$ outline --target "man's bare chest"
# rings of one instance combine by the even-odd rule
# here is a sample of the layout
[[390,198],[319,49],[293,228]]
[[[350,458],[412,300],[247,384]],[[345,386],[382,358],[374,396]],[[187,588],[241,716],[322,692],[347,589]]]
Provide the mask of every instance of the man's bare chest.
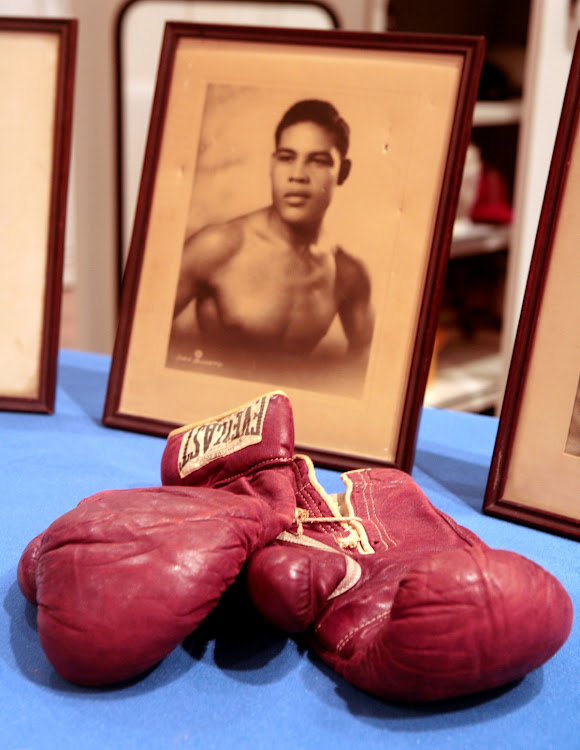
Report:
[[308,329],[325,330],[337,312],[336,271],[334,260],[331,254],[302,258],[290,253],[276,253],[271,251],[267,253],[241,253],[213,275],[212,286],[220,311],[222,321],[225,325],[240,326],[245,330],[268,335],[279,335],[303,337]]

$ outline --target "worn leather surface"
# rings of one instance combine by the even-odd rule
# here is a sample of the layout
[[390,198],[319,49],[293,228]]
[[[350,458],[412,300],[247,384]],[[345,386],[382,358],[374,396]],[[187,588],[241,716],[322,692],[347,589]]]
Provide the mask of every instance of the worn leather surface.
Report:
[[[247,586],[255,605],[270,621],[289,632],[305,631],[310,644],[322,659],[352,684],[382,698],[399,701],[430,701],[474,693],[516,681],[548,660],[564,644],[572,625],[572,606],[568,594],[556,578],[534,562],[514,552],[492,549],[471,532],[434,507],[411,477],[399,470],[387,468],[350,472],[344,476],[350,491],[350,510],[362,523],[368,544],[366,551],[359,545],[344,546],[351,523],[308,522],[253,555],[248,564]],[[310,481],[308,462],[296,459],[303,485],[297,501],[311,519],[333,516],[333,509],[318,486]]]
[[[71,682],[84,685],[113,684],[139,675],[162,660],[200,624],[241,570],[246,558],[291,524],[295,512],[292,413],[287,397],[277,392],[256,408],[264,407],[246,429],[254,429],[252,445],[239,447],[239,429],[220,441],[219,457],[206,450],[202,467],[187,474],[187,482],[178,485],[103,491],[87,498],[59,518],[27,545],[18,564],[18,581],[23,595],[37,606],[38,634],[45,654],[57,672]],[[170,435],[162,456],[162,474],[165,480],[178,476],[176,449],[192,427]]]

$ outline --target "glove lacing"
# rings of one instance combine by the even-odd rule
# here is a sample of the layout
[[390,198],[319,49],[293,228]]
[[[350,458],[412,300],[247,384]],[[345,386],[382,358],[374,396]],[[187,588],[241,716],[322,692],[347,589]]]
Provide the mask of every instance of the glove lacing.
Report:
[[344,516],[346,515],[324,517],[310,516],[307,509],[296,508],[294,521],[296,525],[296,531],[291,532],[296,536],[301,537],[304,532],[304,528],[303,524],[314,523],[328,523],[341,524],[348,532],[347,536],[341,536],[335,535],[335,539],[338,545],[343,549],[349,549],[360,548],[367,536],[362,523],[362,518],[352,515]]

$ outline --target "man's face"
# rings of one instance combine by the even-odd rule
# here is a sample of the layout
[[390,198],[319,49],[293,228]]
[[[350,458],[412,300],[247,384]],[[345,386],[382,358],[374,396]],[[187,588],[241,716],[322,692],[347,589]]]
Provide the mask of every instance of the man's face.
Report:
[[273,204],[284,221],[293,225],[308,226],[319,225],[331,201],[334,189],[337,184],[341,162],[340,154],[329,131],[313,122],[300,122],[286,128],[282,131],[278,145],[271,159],[271,179]]

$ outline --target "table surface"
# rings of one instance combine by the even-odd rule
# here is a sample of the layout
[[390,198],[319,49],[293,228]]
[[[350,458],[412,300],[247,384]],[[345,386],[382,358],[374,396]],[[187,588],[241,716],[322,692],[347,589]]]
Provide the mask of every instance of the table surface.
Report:
[[[194,635],[151,672],[127,685],[112,689],[84,689],[66,683],[51,669],[38,642],[34,607],[24,601],[16,582],[16,565],[26,542],[81,499],[103,489],[157,485],[164,439],[102,427],[101,418],[110,361],[107,356],[62,350],[60,354],[55,414],[51,415],[0,412],[4,518],[0,556],[1,613],[0,618],[0,746],[3,750],[137,748],[253,748],[341,748],[490,748],[580,748],[580,627],[576,620],[567,643],[548,663],[512,686],[483,695],[430,705],[395,705],[374,698],[345,683],[298,642],[267,627],[249,611],[232,609],[236,603],[232,595]],[[496,418],[432,409],[423,409],[413,476],[434,504],[493,546],[518,551],[559,577],[580,613],[579,542],[482,515],[481,508],[497,427]],[[330,493],[342,489],[339,472],[319,469],[319,480]]]

